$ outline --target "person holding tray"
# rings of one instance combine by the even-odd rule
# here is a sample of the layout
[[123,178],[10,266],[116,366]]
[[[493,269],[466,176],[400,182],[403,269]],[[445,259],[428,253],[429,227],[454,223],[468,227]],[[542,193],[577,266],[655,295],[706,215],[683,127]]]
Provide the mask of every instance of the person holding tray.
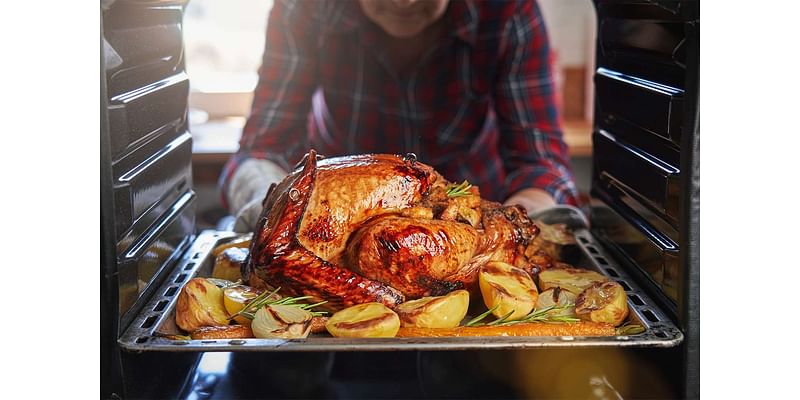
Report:
[[436,0],[419,1],[411,0],[309,1],[276,0],[269,17],[264,55],[251,112],[241,136],[239,149],[226,165],[219,181],[224,204],[236,218],[235,231],[253,231],[268,185],[280,181],[311,147],[327,157],[366,153],[412,153],[453,182],[467,181],[480,188],[483,198],[523,206],[532,214],[559,205],[578,206],[578,196],[561,131],[547,32],[536,1],[483,2]]

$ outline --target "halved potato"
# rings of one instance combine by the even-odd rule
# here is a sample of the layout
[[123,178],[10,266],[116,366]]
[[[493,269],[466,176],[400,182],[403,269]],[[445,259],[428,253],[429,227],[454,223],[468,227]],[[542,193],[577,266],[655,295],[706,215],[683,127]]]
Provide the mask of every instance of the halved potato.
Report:
[[241,272],[241,266],[250,251],[246,248],[231,247],[224,250],[216,257],[212,272],[212,277],[226,280],[235,281],[242,279]]
[[226,313],[223,298],[223,291],[218,287],[204,278],[193,278],[183,287],[178,297],[176,305],[176,322],[179,327],[185,331],[192,332],[198,328],[204,326],[215,326],[228,325],[228,314]]
[[506,320],[514,320],[522,318],[533,310],[538,298],[538,290],[529,274],[523,270],[503,262],[492,261],[486,264],[479,270],[479,286],[485,304],[489,309],[493,309],[492,313],[495,317],[500,318],[510,313]]
[[[245,285],[236,285],[225,288],[223,291],[225,308],[229,315],[233,315],[241,311],[248,302],[259,295],[261,291]],[[251,324],[251,320],[243,316],[239,315],[234,317],[234,320],[240,324],[248,326]]]
[[415,300],[408,301],[400,304],[394,310],[398,315],[403,327],[410,326],[424,328],[453,328],[458,326],[465,316],[467,312],[469,304],[469,293],[465,290],[456,290],[444,296],[432,297],[425,297]]
[[211,277],[208,278],[205,278],[207,281],[224,290],[226,288],[232,286],[233,286],[238,283],[230,280]]
[[313,316],[310,312],[295,305],[266,305],[257,311],[251,325],[252,331],[257,338],[282,338],[286,339],[303,338],[307,337],[311,329],[311,323]]
[[627,297],[624,289],[619,283],[612,281],[606,281],[608,282],[596,283],[584,290],[577,298],[575,311],[578,317],[583,320],[601,323],[606,323],[614,326],[618,326],[622,324],[629,313],[627,302]]
[[595,283],[608,281],[608,277],[596,272],[582,269],[572,268],[545,269],[539,273],[539,287],[542,291],[557,287],[560,287],[571,292],[576,295],[580,294],[583,290]]
[[540,310],[555,306],[556,307],[567,307],[563,309],[548,311],[546,315],[553,316],[576,317],[575,307],[577,296],[571,292],[566,290],[563,290],[559,287],[540,292],[535,309]]
[[249,326],[239,325],[227,325],[223,326],[211,326],[201,327],[191,332],[191,338],[196,340],[213,339],[228,339],[253,338],[254,334]]
[[251,242],[252,234],[251,232],[250,234],[244,235],[235,239],[217,246],[213,249],[211,253],[213,257],[217,257],[220,254],[225,250],[232,247],[239,248],[249,248]]
[[336,337],[365,338],[370,337],[394,337],[397,333],[400,327],[400,319],[396,313],[384,305],[380,303],[373,302],[356,305],[342,310],[336,313],[326,322],[325,326],[330,334]]

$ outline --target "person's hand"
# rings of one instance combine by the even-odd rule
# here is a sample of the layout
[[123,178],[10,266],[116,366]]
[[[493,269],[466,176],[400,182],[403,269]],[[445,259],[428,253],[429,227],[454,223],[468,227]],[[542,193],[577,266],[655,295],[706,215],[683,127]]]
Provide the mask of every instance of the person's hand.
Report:
[[230,211],[235,215],[234,232],[253,232],[263,208],[262,204],[265,198],[270,185],[279,182],[286,176],[286,172],[276,164],[267,160],[249,159],[240,165],[232,178],[227,195],[229,202]]
[[531,188],[523,189],[510,196],[504,203],[504,205],[519,205],[525,208],[528,214],[534,213],[557,205],[557,203],[549,193],[541,189]]
[[524,207],[527,211],[530,218],[546,224],[557,224],[562,223],[567,225],[570,229],[589,228],[589,220],[579,208],[569,205],[557,204],[550,194],[540,189],[530,188],[521,190],[510,197],[504,203],[504,205],[519,205]]
[[262,204],[264,199],[255,197],[249,202],[244,205],[235,215],[235,220],[233,228],[233,231],[239,233],[246,233],[253,232],[263,208]]

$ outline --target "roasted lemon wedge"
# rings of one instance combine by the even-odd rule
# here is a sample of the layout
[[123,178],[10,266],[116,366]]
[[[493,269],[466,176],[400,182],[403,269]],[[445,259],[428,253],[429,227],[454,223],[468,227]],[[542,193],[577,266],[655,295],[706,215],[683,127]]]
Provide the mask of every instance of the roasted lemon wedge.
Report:
[[465,316],[467,312],[469,304],[469,293],[465,290],[456,290],[444,296],[432,297],[425,297],[415,300],[407,301],[395,307],[395,311],[399,316],[402,326],[408,326],[424,328],[453,328],[459,325]]
[[329,318],[325,325],[328,332],[335,337],[364,338],[387,337],[394,337],[397,333],[400,327],[400,319],[396,313],[381,303],[364,303],[341,310]]
[[538,294],[537,288],[529,274],[523,270],[503,262],[489,262],[479,270],[479,286],[485,305],[491,310],[493,315],[498,318],[504,317],[509,321],[522,318],[532,311],[537,302]]

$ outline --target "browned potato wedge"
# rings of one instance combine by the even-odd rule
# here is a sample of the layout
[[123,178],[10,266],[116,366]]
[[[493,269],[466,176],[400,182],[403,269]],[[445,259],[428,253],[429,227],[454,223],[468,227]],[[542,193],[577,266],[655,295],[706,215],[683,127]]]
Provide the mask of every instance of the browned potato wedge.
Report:
[[486,264],[479,270],[479,286],[485,304],[492,312],[495,317],[500,318],[511,313],[506,319],[511,320],[520,319],[532,311],[537,302],[538,294],[537,288],[529,274],[523,270],[506,263],[493,261]]
[[325,325],[329,319],[329,317],[321,316],[316,316],[312,318],[311,323],[310,333],[323,333],[327,331]]
[[544,291],[558,286],[575,294],[579,294],[585,289],[595,283],[608,281],[608,278],[601,274],[596,272],[582,269],[572,268],[558,268],[554,269],[548,269],[539,273],[539,288]]
[[400,320],[397,314],[383,304],[374,302],[356,305],[339,311],[332,316],[330,318],[325,325],[328,332],[335,337],[363,338],[374,337],[394,337],[397,333],[400,327]]
[[231,281],[236,281],[242,279],[241,272],[241,266],[248,254],[249,250],[246,248],[231,247],[222,251],[215,259],[215,261],[211,276],[214,278],[223,279]]
[[223,298],[223,291],[218,287],[204,278],[193,278],[183,287],[178,297],[176,305],[176,322],[179,327],[185,331],[192,332],[198,328],[204,326],[219,326],[229,324],[227,312],[226,314]]
[[540,292],[535,309],[540,310],[555,306],[556,307],[562,307],[567,306],[566,308],[558,310],[552,310],[546,313],[551,316],[576,317],[575,307],[577,296],[571,292],[566,290],[563,290],[559,287]]
[[307,337],[311,329],[311,323],[313,316],[310,312],[294,305],[266,305],[257,311],[251,324],[254,335],[258,338],[282,338],[286,339],[303,338]]
[[196,340],[213,339],[229,339],[250,338],[254,337],[252,330],[249,326],[239,325],[226,325],[224,326],[207,326],[198,328],[191,333],[191,338]]
[[[241,311],[248,302],[259,295],[261,291],[245,285],[234,285],[223,289],[223,291],[225,308],[228,314],[233,315]],[[251,324],[251,320],[241,315],[233,318],[239,324],[248,326]]]
[[225,250],[232,247],[239,248],[249,248],[252,236],[252,234],[248,234],[225,243],[218,246],[213,249],[211,253],[213,257],[217,257],[220,254]]
[[545,224],[540,221],[534,221],[535,225],[539,228],[540,233],[528,247],[539,251],[557,260],[561,260],[571,258],[572,254],[572,250],[576,250],[576,241],[574,235],[565,224]]
[[434,297],[425,297],[415,300],[408,301],[400,304],[394,310],[398,315],[403,327],[408,326],[426,328],[453,328],[459,325],[465,316],[467,312],[469,304],[469,293],[465,290],[456,290],[444,296]]
[[612,281],[606,281],[608,282],[596,283],[584,290],[577,298],[575,311],[578,317],[583,320],[601,323],[605,323],[617,326],[621,325],[629,314],[627,302],[627,297],[625,291],[619,283]]

